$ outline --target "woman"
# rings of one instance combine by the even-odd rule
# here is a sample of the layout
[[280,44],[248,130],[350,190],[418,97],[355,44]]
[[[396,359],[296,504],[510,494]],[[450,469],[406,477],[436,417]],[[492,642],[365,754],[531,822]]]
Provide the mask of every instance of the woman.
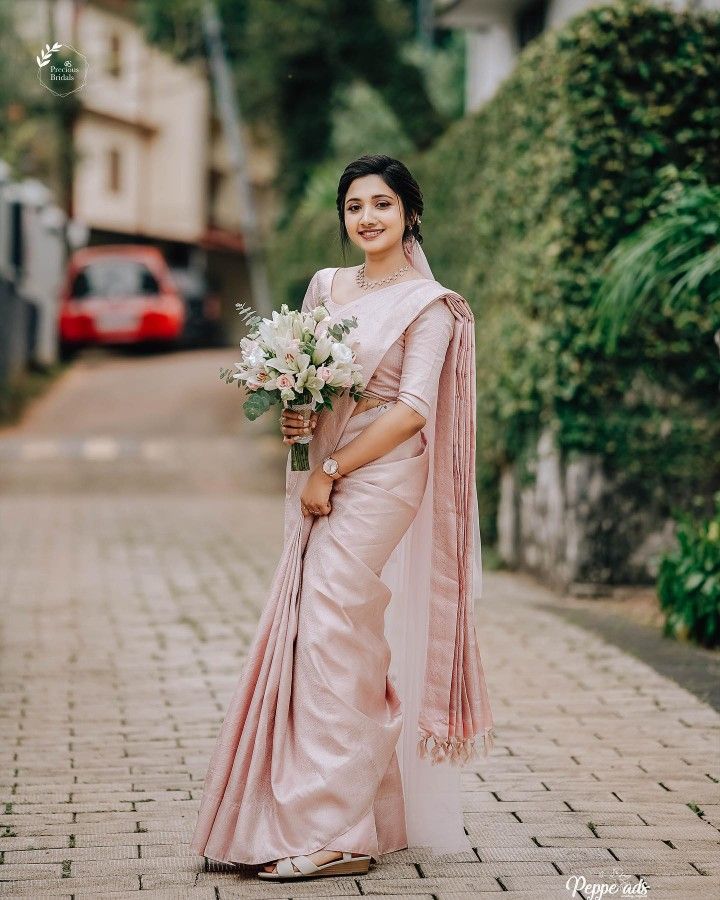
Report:
[[261,864],[260,879],[282,879],[361,874],[383,854],[418,844],[443,853],[470,848],[462,823],[459,765],[480,749],[486,754],[492,745],[493,723],[475,631],[473,602],[481,590],[480,543],[474,473],[475,441],[474,318],[465,300],[435,281],[419,244],[423,199],[417,184],[403,163],[385,156],[364,156],[347,166],[340,179],[337,200],[343,250],[350,240],[365,253],[360,267],[318,270],[307,287],[303,310],[324,302],[334,322],[354,316],[353,346],[367,385],[361,401],[344,394],[302,428],[291,409],[280,416],[286,444],[312,430],[309,473],[286,469],[285,545],[254,640],[211,758],[191,848],[219,861]]

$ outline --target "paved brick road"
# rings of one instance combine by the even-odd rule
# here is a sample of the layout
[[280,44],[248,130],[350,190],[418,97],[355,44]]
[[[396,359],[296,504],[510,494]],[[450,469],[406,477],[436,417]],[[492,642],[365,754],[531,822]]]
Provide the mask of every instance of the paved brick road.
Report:
[[72,370],[20,428],[0,434],[0,591],[3,612],[0,666],[0,801],[0,897],[146,897],[151,898],[265,898],[376,895],[428,898],[485,896],[564,898],[569,875],[616,886],[616,896],[643,876],[651,898],[715,898],[720,894],[719,717],[711,709],[640,662],[539,607],[554,599],[525,578],[486,574],[486,595],[477,615],[499,738],[492,758],[464,772],[466,824],[475,851],[434,861],[419,851],[399,852],[365,876],[273,887],[231,867],[207,866],[187,849],[210,750],[241,667],[280,549],[284,449],[270,422],[243,425],[237,393],[216,378],[231,350],[155,357],[99,357]]

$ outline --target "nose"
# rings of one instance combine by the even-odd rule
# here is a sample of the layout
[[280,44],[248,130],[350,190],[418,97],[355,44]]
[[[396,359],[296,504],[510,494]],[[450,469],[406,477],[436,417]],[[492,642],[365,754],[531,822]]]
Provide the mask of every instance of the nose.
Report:
[[376,221],[373,213],[374,211],[372,205],[363,211],[360,221],[360,228],[370,228],[376,225]]

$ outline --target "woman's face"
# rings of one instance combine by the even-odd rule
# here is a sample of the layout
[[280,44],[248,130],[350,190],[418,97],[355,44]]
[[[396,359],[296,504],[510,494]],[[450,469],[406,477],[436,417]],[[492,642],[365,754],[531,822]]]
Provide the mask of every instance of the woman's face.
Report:
[[379,175],[373,174],[354,179],[349,186],[344,203],[344,221],[350,240],[364,252],[369,255],[384,253],[402,243],[405,225],[404,212],[400,198],[385,182]]

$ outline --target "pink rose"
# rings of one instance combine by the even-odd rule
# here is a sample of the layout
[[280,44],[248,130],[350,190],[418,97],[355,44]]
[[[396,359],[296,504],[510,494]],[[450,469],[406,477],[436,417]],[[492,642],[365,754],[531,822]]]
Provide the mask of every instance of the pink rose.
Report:
[[329,367],[325,366],[320,366],[316,372],[316,376],[324,382],[327,383],[333,376],[333,372]]
[[285,373],[278,376],[276,384],[279,389],[293,389],[295,385],[294,377]]

